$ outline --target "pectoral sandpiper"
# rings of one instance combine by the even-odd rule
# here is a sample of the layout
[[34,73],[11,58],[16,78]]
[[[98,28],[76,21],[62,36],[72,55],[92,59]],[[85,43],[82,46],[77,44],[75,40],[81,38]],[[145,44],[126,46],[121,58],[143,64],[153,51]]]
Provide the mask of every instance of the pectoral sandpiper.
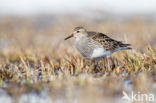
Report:
[[107,58],[107,57],[112,55],[112,53],[113,53],[120,50],[127,50],[131,49],[130,44],[124,44],[123,42],[115,40],[102,33],[97,32],[87,31],[85,28],[81,27],[76,27],[73,32],[73,33],[64,39],[66,40],[72,37],[75,37],[75,45],[77,49],[83,56],[84,57],[88,59],[94,60],[98,59]]

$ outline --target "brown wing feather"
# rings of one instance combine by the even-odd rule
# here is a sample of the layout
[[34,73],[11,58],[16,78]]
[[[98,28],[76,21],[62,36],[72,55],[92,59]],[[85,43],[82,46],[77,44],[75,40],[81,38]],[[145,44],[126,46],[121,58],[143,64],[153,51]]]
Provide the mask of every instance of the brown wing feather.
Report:
[[103,45],[103,46],[106,50],[107,51],[114,50],[118,48],[125,47],[127,48],[124,49],[131,49],[131,48],[127,46],[130,46],[130,44],[124,44],[120,41],[115,40],[102,33],[94,32],[88,32],[88,36],[89,36],[94,40],[98,42],[102,45]]

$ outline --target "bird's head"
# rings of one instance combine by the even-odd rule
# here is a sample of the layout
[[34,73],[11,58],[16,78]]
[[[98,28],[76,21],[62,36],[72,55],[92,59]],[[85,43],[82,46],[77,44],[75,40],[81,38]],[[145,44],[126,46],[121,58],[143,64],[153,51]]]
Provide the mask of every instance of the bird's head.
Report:
[[69,39],[69,38],[73,37],[77,38],[85,36],[87,34],[87,30],[85,28],[81,27],[75,27],[73,31],[69,36],[64,39],[65,40]]

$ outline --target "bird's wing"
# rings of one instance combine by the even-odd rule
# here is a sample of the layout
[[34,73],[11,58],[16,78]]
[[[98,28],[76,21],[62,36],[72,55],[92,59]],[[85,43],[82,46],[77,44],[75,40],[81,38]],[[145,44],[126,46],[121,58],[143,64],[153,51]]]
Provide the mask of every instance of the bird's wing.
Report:
[[122,49],[126,50],[127,49],[132,49],[129,47],[127,47],[131,45],[129,44],[125,44],[120,41],[115,40],[102,33],[94,32],[88,32],[88,36],[89,36],[94,40],[98,42],[102,45],[104,46],[102,47],[104,47],[106,51],[110,51],[122,48]]

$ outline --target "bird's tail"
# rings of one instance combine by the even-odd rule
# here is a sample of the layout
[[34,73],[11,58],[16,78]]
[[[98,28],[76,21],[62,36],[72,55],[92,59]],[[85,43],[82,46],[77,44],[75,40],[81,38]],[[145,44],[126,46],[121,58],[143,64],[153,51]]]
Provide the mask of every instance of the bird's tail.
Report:
[[133,48],[129,47],[132,45],[130,44],[123,44],[123,43],[118,46],[120,47],[116,49],[116,51],[121,50],[129,50]]
[[117,49],[121,50],[131,50],[133,48],[129,47],[121,47]]

